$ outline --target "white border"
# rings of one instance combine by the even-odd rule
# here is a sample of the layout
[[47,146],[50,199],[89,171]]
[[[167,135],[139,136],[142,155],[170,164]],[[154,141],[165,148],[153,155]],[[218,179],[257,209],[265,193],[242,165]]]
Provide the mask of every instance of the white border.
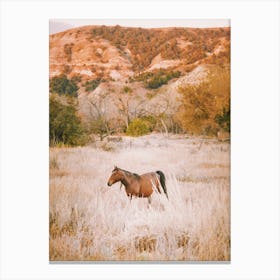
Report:
[[[48,1],[7,1],[1,1],[1,194],[1,251],[0,274],[2,279],[162,279],[279,279],[279,170],[279,1]],[[230,18],[232,29],[232,258],[231,264],[139,265],[76,265],[53,265],[48,262],[48,77],[48,22],[50,18],[220,18]]]

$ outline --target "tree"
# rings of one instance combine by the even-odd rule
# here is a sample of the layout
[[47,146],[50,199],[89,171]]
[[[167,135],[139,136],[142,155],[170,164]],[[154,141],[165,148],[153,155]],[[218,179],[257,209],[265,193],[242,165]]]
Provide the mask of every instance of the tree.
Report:
[[120,114],[123,118],[125,123],[126,129],[127,129],[131,120],[133,116],[131,111],[132,107],[131,105],[133,97],[132,94],[132,90],[130,87],[126,86],[122,88],[121,92],[119,92],[114,100],[114,103],[118,110]]
[[180,88],[179,91],[181,94],[181,107],[178,116],[179,119],[183,128],[188,132],[196,134],[201,134],[216,135],[217,131],[224,125],[224,118],[227,118],[226,113],[227,109],[229,112],[230,84],[230,80],[229,69],[228,69],[222,67],[212,68],[206,80],[198,84],[189,84]]
[[73,101],[69,101],[69,103],[65,104],[55,95],[51,95],[49,103],[49,137],[50,145],[55,145],[61,143],[72,146],[83,145],[86,143],[87,139],[84,128],[83,128],[81,120],[77,114],[77,110],[76,106]]
[[110,135],[113,131],[114,130],[110,127],[110,123],[107,116],[107,110],[106,95],[104,94],[99,96],[99,97],[94,99],[88,100],[88,104],[90,105],[89,126],[89,128],[90,132],[99,135],[100,140],[102,141],[106,136]]

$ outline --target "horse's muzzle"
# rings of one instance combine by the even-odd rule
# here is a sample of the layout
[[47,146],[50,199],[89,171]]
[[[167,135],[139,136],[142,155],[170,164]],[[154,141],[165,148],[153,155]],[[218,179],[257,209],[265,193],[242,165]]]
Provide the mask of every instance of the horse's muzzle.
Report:
[[108,186],[112,186],[112,183],[108,182],[107,184]]

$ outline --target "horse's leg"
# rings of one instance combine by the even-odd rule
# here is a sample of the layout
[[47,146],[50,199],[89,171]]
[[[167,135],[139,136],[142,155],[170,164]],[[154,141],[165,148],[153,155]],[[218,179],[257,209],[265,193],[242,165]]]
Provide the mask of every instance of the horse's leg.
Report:
[[150,209],[151,207],[151,196],[147,197],[148,200],[147,209]]
[[128,193],[127,192],[127,198],[128,196],[130,203],[132,199],[132,194]]

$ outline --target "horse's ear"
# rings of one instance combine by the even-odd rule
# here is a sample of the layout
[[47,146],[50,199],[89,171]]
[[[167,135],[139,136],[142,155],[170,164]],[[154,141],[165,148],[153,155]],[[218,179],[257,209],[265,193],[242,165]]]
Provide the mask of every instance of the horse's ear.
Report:
[[114,170],[117,170],[118,168],[115,164],[114,166]]

